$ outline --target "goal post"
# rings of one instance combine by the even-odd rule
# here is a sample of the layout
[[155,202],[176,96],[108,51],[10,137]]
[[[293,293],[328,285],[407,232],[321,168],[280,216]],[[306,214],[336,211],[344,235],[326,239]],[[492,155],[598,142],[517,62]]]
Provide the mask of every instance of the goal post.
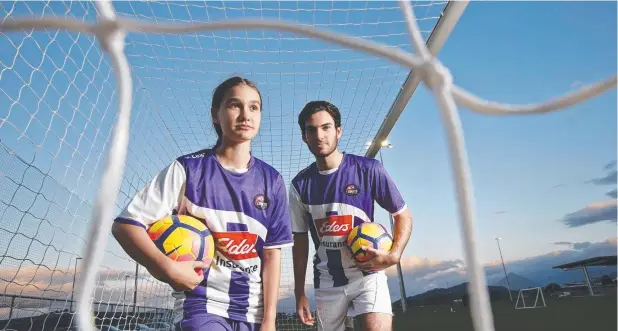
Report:
[[520,289],[518,293],[517,299],[515,305],[515,309],[530,309],[537,308],[546,307],[546,304],[542,288],[540,287],[533,287],[535,288]]
[[[546,113],[571,106],[617,86],[615,76],[562,97],[534,105],[506,105],[481,99],[453,84],[453,77],[422,43],[433,30],[446,2],[416,2],[422,10],[412,10],[410,1],[381,5],[351,1],[277,2],[255,1],[226,3],[158,1],[123,2],[99,1],[33,1],[0,2],[0,230],[1,328],[53,329],[70,326],[75,316],[71,296],[77,294],[81,329],[91,330],[92,311],[96,325],[119,325],[136,320],[169,325],[174,304],[170,287],[140,270],[109,235],[108,223],[154,175],[178,157],[213,145],[216,140],[209,112],[212,89],[224,79],[237,73],[257,82],[263,96],[262,126],[251,152],[280,171],[286,183],[313,160],[298,132],[297,115],[308,100],[329,100],[339,106],[347,133],[339,143],[341,149],[353,154],[365,153],[365,143],[375,138],[382,123],[412,68],[423,72],[418,78],[433,91],[447,136],[469,282],[473,327],[478,331],[493,331],[493,320],[475,225],[473,190],[458,106],[489,115]],[[285,248],[283,254],[279,306],[292,314],[277,326],[279,330],[306,330],[294,316],[292,249]],[[539,287],[533,306],[546,305]],[[307,284],[311,289],[312,273],[308,267]]]
[[[75,325],[76,304],[87,261],[83,251],[92,222],[91,215],[108,159],[118,115],[119,82],[111,58],[95,35],[76,29],[28,28],[0,32],[0,130],[0,257],[1,290],[0,328],[35,321],[34,329]],[[351,48],[292,33],[259,29],[240,29],[175,33],[134,32],[126,34],[124,51],[129,63],[133,85],[129,142],[122,182],[114,206],[117,213],[153,176],[176,157],[214,144],[216,137],[208,113],[213,88],[224,79],[236,73],[254,80],[264,96],[262,127],[252,146],[253,153],[280,171],[286,183],[313,160],[300,137],[295,118],[308,100],[326,99],[340,106],[343,124],[351,134],[345,134],[339,145],[348,152],[363,155],[366,141],[374,137],[410,70],[396,63]],[[111,4],[119,17],[154,23],[201,23],[237,19],[284,20],[377,42],[391,49],[412,50],[399,3],[348,2],[265,2],[152,1],[118,2]],[[136,274],[135,265],[114,240],[109,238],[92,297],[95,325],[119,325],[133,321],[170,321],[174,300],[167,285],[151,277],[142,267]],[[94,1],[17,1],[0,3],[1,23],[12,23],[24,18],[71,19],[84,24],[97,23],[100,14]],[[295,314],[292,249],[283,248],[278,328],[282,330],[304,330]],[[414,3],[421,34],[427,40],[442,17],[446,1]],[[311,265],[307,269],[307,290],[314,309],[313,274]],[[60,311],[60,322],[42,318]]]

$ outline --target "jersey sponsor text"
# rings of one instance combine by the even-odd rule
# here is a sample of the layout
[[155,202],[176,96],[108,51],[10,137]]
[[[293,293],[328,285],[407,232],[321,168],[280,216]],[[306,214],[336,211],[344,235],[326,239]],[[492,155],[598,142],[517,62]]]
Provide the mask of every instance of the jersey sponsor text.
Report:
[[246,267],[244,267],[232,261],[220,258],[219,256],[216,256],[216,265],[224,267],[231,269],[237,269],[246,273],[253,273],[257,271],[258,269],[258,265],[253,265]]
[[315,220],[317,232],[320,237],[329,236],[347,236],[352,229],[352,216],[348,215],[334,215],[324,218]]
[[216,232],[215,236],[217,239],[218,248],[223,255],[232,260],[242,260],[259,257],[255,246],[259,235],[244,231],[237,231],[235,232]]
[[326,241],[322,241],[320,245],[327,249],[338,249],[342,248],[346,246],[346,242],[344,241],[332,242]]

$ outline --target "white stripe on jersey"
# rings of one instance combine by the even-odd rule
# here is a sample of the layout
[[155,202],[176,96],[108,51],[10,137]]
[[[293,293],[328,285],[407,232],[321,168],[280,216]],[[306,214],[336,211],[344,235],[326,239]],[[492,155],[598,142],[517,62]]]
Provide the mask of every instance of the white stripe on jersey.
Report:
[[327,212],[331,212],[336,211],[340,215],[348,215],[355,216],[360,218],[366,222],[371,222],[371,220],[362,209],[354,206],[342,203],[327,203],[329,204],[315,205],[305,205],[314,220],[317,219],[326,217]]
[[139,191],[121,213],[118,217],[135,221],[141,223],[147,227],[164,217],[169,216],[171,210],[179,207],[180,197],[184,196],[184,190],[186,178],[186,173],[184,167],[176,160],[154,177],[151,182]]
[[[212,232],[228,232],[227,223],[238,224],[243,224],[247,226],[247,231],[258,235],[264,241],[266,237],[267,231],[266,227],[261,223],[255,219],[240,212],[232,211],[224,211],[207,208],[196,205],[186,198],[184,198],[184,205],[189,213],[206,221],[208,229]],[[206,294],[207,298],[207,305],[206,310],[210,313],[229,318],[228,311],[230,300],[229,294],[232,269],[223,266],[217,265],[217,260],[222,259],[229,261],[217,248],[209,273],[207,281],[209,284]],[[241,267],[245,268],[255,266],[256,270],[247,274],[249,278],[249,294],[247,312],[246,317],[248,322],[254,323],[262,320],[263,316],[262,295],[262,285],[260,276],[261,272],[261,261],[258,257],[241,260],[234,260],[233,262]],[[284,247],[287,245],[280,245]]]
[[309,231],[309,224],[312,220],[307,213],[308,211],[307,205],[302,202],[301,198],[294,185],[290,185],[289,194],[288,201],[289,199],[289,210],[292,227],[293,232],[301,233],[305,233]]
[[394,216],[392,217],[397,216],[405,211],[407,207],[407,204],[403,204],[405,205],[400,209],[391,215]]
[[185,205],[189,213],[197,217],[205,219],[207,223],[206,224],[210,231],[215,232],[227,232],[227,223],[239,223],[247,225],[248,231],[257,234],[264,240],[265,240],[267,233],[267,228],[257,220],[240,212],[217,210],[198,206],[185,197],[184,196]]
[[292,243],[280,244],[281,245],[265,246],[263,248],[264,250],[271,249],[279,248],[292,247],[293,245],[293,241]]
[[173,314],[174,315],[173,320],[174,324],[178,323],[184,319],[184,302],[186,298],[186,295],[182,292],[178,292],[174,291],[173,290],[172,295],[176,300],[174,301]]
[[263,307],[258,308],[263,301],[262,283],[250,283],[249,288],[249,301],[248,299],[249,306],[247,312],[247,321],[251,323],[255,323],[258,316],[261,320],[263,317]]
[[231,273],[231,269],[219,266],[213,262],[210,268],[207,281],[210,284],[206,291],[207,300],[206,307],[207,312],[210,313],[225,317],[229,317],[227,310],[228,310],[230,301],[229,292]]
[[[342,203],[330,203],[319,205],[304,205],[312,217],[315,227],[315,220],[323,218],[330,212],[336,211],[338,215],[348,215],[362,219],[365,222],[371,222],[371,220],[362,209],[354,206]],[[329,274],[328,267],[327,248],[321,245],[317,250],[317,252],[320,262],[317,266],[320,276],[320,288],[334,287],[334,278]],[[341,248],[339,251],[341,255],[341,261],[345,276],[350,282],[363,277],[362,271],[358,268],[353,260],[349,251],[347,248]],[[341,242],[347,240],[347,237],[329,237],[325,236],[319,239],[322,242]]]

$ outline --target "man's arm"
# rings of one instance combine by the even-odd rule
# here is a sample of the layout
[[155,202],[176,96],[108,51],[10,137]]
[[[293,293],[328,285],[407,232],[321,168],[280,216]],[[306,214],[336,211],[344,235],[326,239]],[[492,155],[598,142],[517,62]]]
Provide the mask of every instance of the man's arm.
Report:
[[409,209],[405,206],[405,210],[398,214],[393,217],[394,219],[393,243],[390,252],[395,263],[398,263],[409,240],[413,227],[413,218]]
[[366,271],[378,271],[386,269],[398,263],[407,244],[411,234],[413,222],[411,214],[407,206],[406,209],[394,217],[394,223],[393,244],[390,250],[388,251],[377,250],[372,247],[363,247],[363,250],[365,250],[369,260],[361,263],[357,262],[359,268]]
[[393,244],[390,251],[386,252],[367,247],[364,248],[370,260],[365,262],[356,264],[362,269],[366,271],[376,271],[383,270],[399,262],[410,237],[412,229],[413,223],[412,217],[409,209],[402,197],[397,187],[388,174],[381,163],[376,161],[373,165],[371,177],[372,196],[380,206],[393,215],[394,221],[393,228]]
[[309,250],[309,241],[307,233],[296,233],[292,236],[294,237],[293,256],[293,264],[295,285],[294,292],[296,297],[305,296],[306,271],[307,269]]

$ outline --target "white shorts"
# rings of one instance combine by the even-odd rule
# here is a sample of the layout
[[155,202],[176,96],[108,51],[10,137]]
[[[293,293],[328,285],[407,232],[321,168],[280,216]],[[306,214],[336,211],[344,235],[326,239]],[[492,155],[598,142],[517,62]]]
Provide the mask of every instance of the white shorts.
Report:
[[386,275],[382,272],[369,275],[343,286],[330,288],[316,289],[315,294],[317,309],[318,330],[337,331],[344,331],[346,323],[346,316],[353,317],[367,313],[383,313],[392,315],[392,306]]

